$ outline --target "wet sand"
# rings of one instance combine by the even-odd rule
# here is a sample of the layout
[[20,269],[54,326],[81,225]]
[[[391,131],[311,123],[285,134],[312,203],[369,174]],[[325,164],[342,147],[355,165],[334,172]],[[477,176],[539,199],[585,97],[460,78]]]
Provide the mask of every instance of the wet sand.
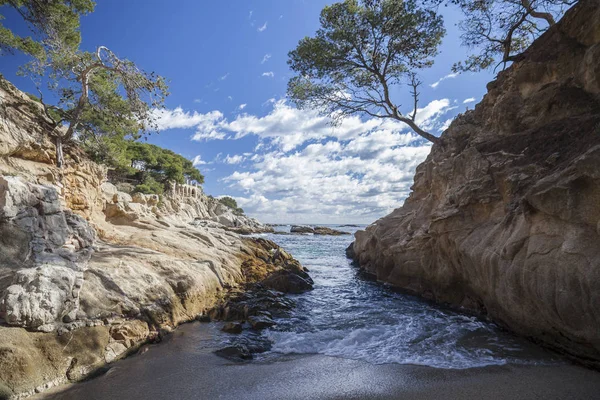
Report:
[[358,361],[318,355],[278,357],[274,360],[235,363],[211,354],[215,344],[210,341],[216,328],[211,324],[190,324],[180,328],[164,343],[143,349],[140,354],[118,362],[104,375],[85,382],[54,389],[35,398],[42,399],[222,399],[433,399],[600,399],[600,373],[567,363],[558,365],[528,366],[507,365],[459,370],[441,369],[419,366],[391,364],[376,365]]

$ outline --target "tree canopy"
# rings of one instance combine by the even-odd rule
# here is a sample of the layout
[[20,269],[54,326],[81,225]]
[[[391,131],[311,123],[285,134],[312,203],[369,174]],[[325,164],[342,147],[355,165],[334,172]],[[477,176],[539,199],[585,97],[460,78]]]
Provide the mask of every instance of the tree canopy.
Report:
[[238,215],[242,215],[244,214],[244,210],[238,206],[237,201],[231,197],[227,196],[225,196],[218,199],[219,202],[231,209],[234,214]]
[[[11,52],[20,51],[32,56],[31,61],[21,68],[21,73],[31,76],[37,84],[41,100],[48,118],[55,127],[50,133],[56,142],[58,166],[63,164],[62,144],[75,139],[82,141],[90,137],[96,140],[103,135],[136,138],[155,130],[156,124],[154,109],[162,107],[168,91],[165,79],[153,72],[143,71],[131,61],[119,57],[105,46],[99,46],[95,52],[87,52],[79,49],[80,39],[79,25],[81,16],[93,11],[95,3],[89,0],[0,0],[0,5],[11,7],[20,15],[33,33],[32,37],[20,37],[4,27],[0,27],[0,47]],[[55,104],[47,104],[44,99],[42,87],[55,94],[58,100]]]
[[557,19],[564,13],[566,9],[574,4],[577,0],[428,0],[430,4],[437,5],[443,3],[456,5],[462,10],[464,17],[459,26],[462,32],[461,38],[464,45],[470,48],[472,52],[466,60],[458,62],[453,66],[453,72],[477,71],[497,66],[501,64],[505,67],[509,62],[516,61],[521,57],[521,53],[542,33],[549,27],[555,24]]
[[191,161],[172,151],[152,144],[120,138],[115,136],[101,138],[105,143],[99,146],[93,146],[94,142],[83,143],[86,149],[96,161],[103,163],[113,168],[112,176],[114,181],[121,181],[133,183],[136,191],[147,193],[154,193],[161,194],[170,187],[171,182],[184,183],[190,181],[200,184],[204,183],[204,177]]
[[[445,31],[441,17],[432,10],[419,8],[414,0],[346,0],[323,8],[320,18],[320,27],[314,37],[303,38],[294,50],[289,53],[288,63],[296,75],[288,83],[288,95],[299,108],[315,107],[335,121],[352,114],[362,114],[380,118],[391,118],[406,124],[419,135],[434,143],[438,139],[417,125],[415,120],[418,103],[420,81],[417,75],[418,70],[431,66]],[[391,86],[405,85],[409,88],[412,100],[410,105],[404,107],[392,99]],[[401,108],[408,109],[406,114]]]
[[[93,11],[95,3],[90,0],[0,0],[0,7],[12,7],[28,25],[31,36],[21,36],[0,24],[0,50],[4,53],[21,52],[41,60],[46,59],[48,50],[59,42],[63,47],[74,51],[78,49],[81,39],[79,29],[80,17]],[[5,19],[0,13],[0,21]]]

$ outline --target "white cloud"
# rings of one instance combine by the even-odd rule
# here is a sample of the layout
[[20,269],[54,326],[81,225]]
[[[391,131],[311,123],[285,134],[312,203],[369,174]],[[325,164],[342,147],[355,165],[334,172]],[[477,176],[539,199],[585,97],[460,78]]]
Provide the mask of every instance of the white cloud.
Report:
[[163,130],[181,128],[190,128],[205,124],[208,121],[212,121],[217,120],[223,116],[219,111],[213,111],[207,114],[185,112],[180,106],[172,110],[164,109],[155,109],[152,113],[157,122],[159,130]]
[[263,64],[268,61],[271,57],[271,54],[265,54],[262,59],[261,64]]
[[[243,113],[230,120],[226,119],[220,111],[212,111],[206,114],[188,113],[179,108],[171,111],[163,110],[159,122],[162,130],[171,128],[196,127],[196,132],[192,140],[204,140],[229,138],[238,139],[248,135],[254,135],[262,139],[269,140],[269,144],[279,148],[285,152],[292,150],[308,141],[329,138],[345,141],[358,137],[362,133],[379,129],[409,132],[408,126],[396,121],[373,118],[368,120],[363,120],[356,116],[347,117],[337,126],[332,126],[329,119],[320,115],[314,110],[300,110],[287,104],[285,100],[270,99],[267,103],[272,104],[273,109],[267,114],[261,117]],[[440,127],[442,123],[439,118],[456,107],[451,106],[449,99],[438,99],[417,110],[416,121],[421,127],[433,131]]]
[[222,76],[218,78],[220,79],[218,80],[222,81],[226,79],[227,79],[230,74],[231,73],[227,73]]
[[247,104],[243,103],[244,104],[240,104],[238,107],[239,110],[242,110],[246,108]]
[[251,19],[253,14],[253,10],[252,9],[249,13],[248,19]]
[[198,155],[194,157],[192,161],[193,165],[194,166],[203,165],[207,164],[207,162],[201,159],[201,155]]
[[[187,113],[177,109],[165,114],[164,128],[168,122],[178,126],[185,125],[195,129],[194,140],[226,139],[234,140],[251,135],[257,139],[253,153],[217,155],[213,162],[235,166],[235,171],[221,181],[225,186],[224,193],[234,194],[239,204],[250,214],[268,222],[316,223],[333,222],[371,222],[400,206],[410,191],[416,166],[425,159],[431,147],[429,143],[420,138],[405,125],[395,121],[374,118],[365,120],[358,117],[345,118],[339,126],[332,126],[327,118],[321,116],[314,110],[299,110],[287,104],[285,100],[273,100],[269,103],[272,108],[264,115],[260,116],[243,113],[227,119],[218,110],[207,114]],[[448,99],[437,99],[417,110],[416,121],[431,132],[438,132],[450,123],[449,112],[457,107]]]
[[457,73],[451,73],[441,78],[436,82],[432,84],[428,85],[432,88],[436,89],[443,80],[451,79],[455,78],[460,75]]
[[262,32],[266,30],[267,28],[267,22],[265,22],[262,26],[258,27],[257,30],[258,32]]
[[463,104],[467,104],[473,102],[477,101],[476,100],[476,98],[470,97],[472,98],[468,98],[463,101]]
[[450,99],[440,99],[438,100],[434,100],[432,101],[424,107],[417,110],[415,121],[420,128],[427,130],[433,130],[438,122],[438,118],[443,115],[452,110],[458,108],[455,106],[451,106]]
[[223,161],[228,164],[238,164],[244,161],[245,157],[241,155],[235,155],[231,156],[228,154]]
[[286,154],[276,150],[254,158],[246,170],[237,170],[224,180],[232,189],[241,191],[243,195],[235,198],[246,211],[267,221],[316,223],[323,222],[370,222],[399,206],[410,190],[415,168],[429,153],[430,145],[419,140],[414,134],[376,130],[364,133],[344,144],[334,140],[309,144],[304,150]]
[[270,78],[274,77],[274,72],[270,71],[266,72],[264,72],[263,71],[262,76],[268,77],[272,77]]
[[443,132],[448,129],[450,125],[454,119],[455,118],[448,118],[438,130],[439,132]]

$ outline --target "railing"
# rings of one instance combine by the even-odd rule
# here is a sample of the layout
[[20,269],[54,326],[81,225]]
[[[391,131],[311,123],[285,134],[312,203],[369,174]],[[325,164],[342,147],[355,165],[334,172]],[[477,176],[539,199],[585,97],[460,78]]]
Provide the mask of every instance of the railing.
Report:
[[171,182],[171,195],[173,196],[190,197],[197,198],[204,193],[200,186],[196,184],[191,184],[188,180],[188,183],[184,184],[179,184],[175,182]]

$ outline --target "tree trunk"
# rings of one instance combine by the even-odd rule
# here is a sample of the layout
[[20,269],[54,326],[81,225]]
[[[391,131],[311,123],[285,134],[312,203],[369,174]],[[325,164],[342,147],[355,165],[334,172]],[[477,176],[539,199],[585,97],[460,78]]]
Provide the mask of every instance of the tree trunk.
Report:
[[409,118],[396,118],[399,120],[405,123],[411,127],[415,133],[416,133],[427,140],[433,143],[437,143],[439,140],[439,138],[427,132],[422,129],[413,121]]

